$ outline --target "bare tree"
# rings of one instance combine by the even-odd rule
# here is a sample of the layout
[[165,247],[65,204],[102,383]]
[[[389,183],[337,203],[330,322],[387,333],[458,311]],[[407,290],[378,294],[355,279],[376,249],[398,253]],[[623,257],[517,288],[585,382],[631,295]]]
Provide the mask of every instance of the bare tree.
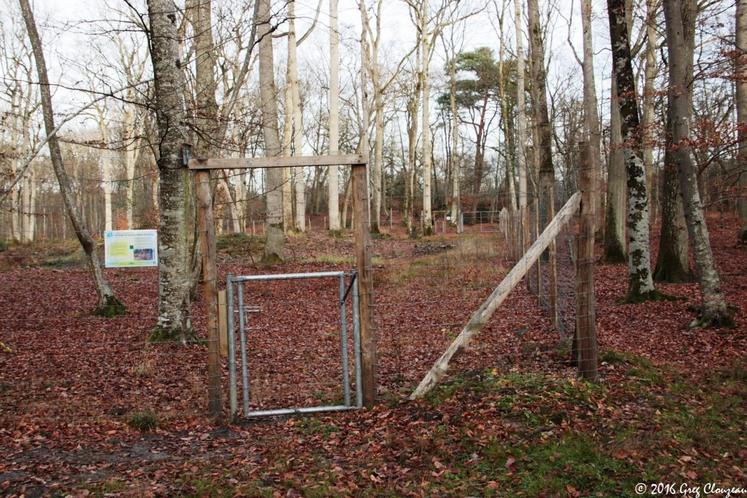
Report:
[[[330,74],[329,97],[329,155],[336,155],[339,151],[339,102],[340,98],[339,85],[339,42],[338,19],[338,0],[329,0],[330,34]],[[339,183],[339,177],[338,166],[329,166],[327,175],[328,189],[328,222],[330,231],[340,231]]]
[[735,37],[736,47],[735,69],[738,142],[737,166],[740,174],[740,193],[738,203],[738,209],[741,226],[739,237],[742,242],[747,242],[747,0],[736,0],[736,16]]
[[695,0],[664,0],[664,9],[667,33],[667,45],[669,60],[668,118],[670,122],[672,137],[672,156],[677,167],[688,230],[693,247],[699,284],[703,301],[699,316],[690,326],[710,326],[733,325],[733,319],[727,307],[720,285],[720,278],[716,269],[698,188],[697,169],[691,155],[690,132],[690,123],[692,115],[691,95],[692,91],[692,67],[696,10]]
[[529,246],[529,231],[530,225],[528,209],[528,165],[525,145],[526,127],[525,82],[525,65],[522,10],[522,0],[514,0],[514,22],[516,41],[516,69],[517,73],[516,88],[516,131],[518,138],[515,142],[516,148],[515,152],[518,172],[518,198],[522,229],[522,248],[524,252]]
[[179,52],[180,36],[178,32],[179,10],[173,0],[147,0],[150,25],[150,50],[155,82],[155,103],[158,138],[157,160],[159,175],[159,297],[158,323],[151,340],[163,340],[180,339],[183,343],[192,333],[190,302],[190,293],[192,278],[189,243],[188,200],[191,191],[189,173],[183,161],[183,145],[190,142],[186,126],[187,118],[182,91],[185,86],[183,74],[184,64]]
[[33,13],[28,0],[19,0],[21,11],[33,53],[40,86],[41,105],[52,165],[57,179],[65,207],[78,239],[87,257],[89,266],[93,277],[98,297],[98,303],[93,313],[105,316],[114,316],[124,314],[126,310],[123,304],[114,294],[112,289],[105,278],[96,251],[96,246],[85,224],[76,204],[70,179],[64,166],[58,138],[57,139],[49,80],[40,36],[36,26]]
[[[667,117],[664,156],[664,169],[662,177],[661,200],[661,225],[659,240],[659,253],[654,271],[654,279],[658,282],[690,282],[694,278],[690,268],[690,246],[687,234],[687,223],[685,219],[685,211],[682,201],[682,195],[674,152],[672,114],[668,112]],[[687,1],[687,6],[690,10],[684,14],[684,39],[688,46],[684,49],[691,55],[695,48],[695,3]],[[685,64],[687,75],[686,80],[692,83],[693,75],[692,54],[689,63]],[[692,109],[692,92],[690,92],[690,101],[689,108]]]
[[641,149],[641,133],[631,53],[625,0],[608,0],[608,10],[615,79],[617,94],[617,105],[620,109],[622,141],[625,151],[625,163],[627,175],[628,197],[628,207],[627,224],[629,244],[628,259],[629,287],[627,299],[632,302],[654,299],[659,296],[655,289],[651,272],[649,234],[648,195]]
[[[278,128],[278,115],[276,97],[276,87],[274,77],[274,60],[272,42],[272,32],[270,0],[257,0],[259,4],[257,15],[257,32],[259,39],[259,62],[260,100],[263,132],[265,148],[265,155],[270,157],[279,156],[282,151]],[[265,169],[266,211],[266,240],[263,261],[270,263],[282,261],[285,238],[283,227],[283,198],[282,185],[283,179],[282,170],[275,168]]]
[[[592,0],[581,0],[581,14],[583,37],[583,61],[582,68],[583,72],[584,118],[585,131],[589,141],[589,153],[588,166],[596,172],[593,177],[599,179],[601,171],[600,161],[601,147],[601,134],[597,103],[596,89],[593,65],[594,63],[591,21],[592,17]],[[598,207],[600,204],[600,184],[592,185],[592,198]],[[597,212],[602,211],[597,208]]]

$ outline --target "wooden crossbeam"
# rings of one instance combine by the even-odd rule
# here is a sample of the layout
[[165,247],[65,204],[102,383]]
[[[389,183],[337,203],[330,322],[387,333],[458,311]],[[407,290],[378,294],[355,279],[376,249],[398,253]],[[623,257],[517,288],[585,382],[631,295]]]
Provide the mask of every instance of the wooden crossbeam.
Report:
[[193,170],[234,169],[257,168],[277,168],[338,165],[342,166],[367,165],[367,158],[360,154],[342,155],[306,156],[276,157],[234,158],[191,158],[188,163],[188,169]]

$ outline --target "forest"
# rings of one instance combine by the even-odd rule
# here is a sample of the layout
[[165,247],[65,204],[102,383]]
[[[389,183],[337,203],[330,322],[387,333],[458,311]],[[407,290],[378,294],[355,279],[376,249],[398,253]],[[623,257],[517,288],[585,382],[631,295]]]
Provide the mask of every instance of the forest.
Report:
[[747,493],[747,326],[747,0],[45,0],[0,0],[0,494],[6,496],[735,496]]

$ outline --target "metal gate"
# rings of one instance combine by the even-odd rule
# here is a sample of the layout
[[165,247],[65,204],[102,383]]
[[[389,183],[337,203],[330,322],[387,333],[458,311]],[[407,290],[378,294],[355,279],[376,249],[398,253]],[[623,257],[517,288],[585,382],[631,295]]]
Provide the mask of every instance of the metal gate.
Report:
[[[239,276],[227,275],[226,284],[228,343],[229,391],[231,413],[232,417],[238,412],[236,349],[235,329],[238,324],[239,342],[239,358],[241,369],[242,412],[245,417],[252,417],[348,410],[361,407],[363,403],[363,396],[361,378],[361,353],[358,279],[356,271],[348,272],[321,272]],[[247,293],[245,283],[278,280],[313,279],[322,278],[338,279],[339,283],[338,305],[340,314],[340,334],[343,404],[308,407],[294,407],[263,410],[251,410],[250,366],[247,359],[248,331],[249,331],[247,313],[258,310],[247,305],[245,301]],[[346,304],[349,298],[352,299],[352,327],[354,348],[355,405],[351,400],[350,368],[348,354],[348,314]],[[237,313],[238,320],[234,319]]]

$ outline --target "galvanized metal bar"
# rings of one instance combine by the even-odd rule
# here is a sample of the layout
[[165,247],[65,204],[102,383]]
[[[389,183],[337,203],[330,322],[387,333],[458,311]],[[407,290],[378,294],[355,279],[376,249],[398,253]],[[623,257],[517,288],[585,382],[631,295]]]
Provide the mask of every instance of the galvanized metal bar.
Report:
[[232,279],[232,275],[228,274],[226,278],[227,322],[228,350],[229,386],[230,414],[233,419],[237,411],[236,367],[235,360],[235,346],[234,323],[234,300],[233,289],[234,283]]
[[339,295],[340,317],[341,347],[342,374],[344,401],[345,406],[350,406],[350,385],[347,346],[347,325],[345,297],[345,276],[344,274],[339,277]]
[[359,282],[356,277],[353,289],[352,315],[353,323],[354,345],[355,372],[356,394],[356,406],[360,408],[363,404],[362,368],[361,361],[361,346],[360,327],[359,298]]
[[342,300],[345,301],[347,300],[347,297],[353,287],[353,286],[357,280],[357,272],[353,271],[352,273],[351,271],[351,280],[343,297]]
[[252,417],[289,415],[304,414],[325,412],[346,411],[355,409],[355,407],[340,405],[335,405],[331,406],[306,407],[298,408],[271,409],[267,410],[259,410],[248,412],[246,415],[247,418]]
[[238,285],[239,319],[240,341],[242,368],[242,383],[243,405],[243,411],[245,415],[249,412],[249,379],[248,375],[246,338],[245,321],[244,292],[243,283],[239,281]]
[[238,276],[234,277],[234,282],[256,281],[279,280],[302,279],[316,278],[337,277],[344,274],[344,272],[338,271],[332,271],[330,272],[320,272],[300,273],[278,274],[251,275],[247,276]]

